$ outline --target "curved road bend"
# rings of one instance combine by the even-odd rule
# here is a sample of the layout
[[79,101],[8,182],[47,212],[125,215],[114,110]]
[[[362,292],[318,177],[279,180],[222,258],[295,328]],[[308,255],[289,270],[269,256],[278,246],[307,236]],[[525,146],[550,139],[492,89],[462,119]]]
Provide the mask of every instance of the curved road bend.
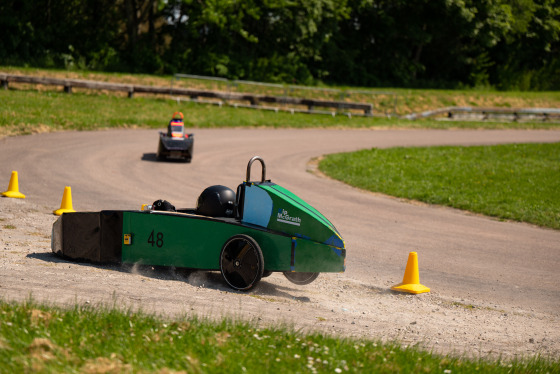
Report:
[[[307,171],[307,163],[311,158],[330,153],[376,147],[448,145],[482,145],[519,142],[560,142],[560,130],[389,130],[195,129],[195,150],[192,164],[154,161],[159,132],[155,130],[120,130],[52,133],[0,139],[0,175],[8,179],[12,170],[18,170],[20,191],[26,194],[28,200],[43,205],[47,211],[59,208],[64,186],[71,185],[74,208],[79,211],[109,209],[138,209],[142,203],[150,203],[159,198],[168,200],[177,207],[194,207],[199,193],[209,185],[222,184],[234,189],[244,179],[248,160],[255,155],[263,156],[267,167],[267,178],[291,190],[326,215],[341,232],[348,248],[346,276],[385,290],[401,281],[409,251],[418,251],[421,283],[440,295],[470,303],[509,310],[531,310],[556,314],[560,313],[560,232],[518,223],[502,222],[452,209],[406,202],[386,196],[364,192],[335,181],[318,177]],[[260,166],[256,165],[252,179],[260,179]]]

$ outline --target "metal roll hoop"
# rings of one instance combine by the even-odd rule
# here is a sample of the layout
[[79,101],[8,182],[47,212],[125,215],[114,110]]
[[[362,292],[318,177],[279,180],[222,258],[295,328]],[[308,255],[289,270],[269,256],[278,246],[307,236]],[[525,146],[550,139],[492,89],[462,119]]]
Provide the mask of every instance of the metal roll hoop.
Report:
[[250,175],[251,167],[254,161],[260,161],[260,162],[262,166],[262,175],[261,182],[266,182],[266,168],[264,160],[259,156],[255,156],[253,157],[252,157],[248,164],[247,169],[246,178],[246,182],[250,182]]

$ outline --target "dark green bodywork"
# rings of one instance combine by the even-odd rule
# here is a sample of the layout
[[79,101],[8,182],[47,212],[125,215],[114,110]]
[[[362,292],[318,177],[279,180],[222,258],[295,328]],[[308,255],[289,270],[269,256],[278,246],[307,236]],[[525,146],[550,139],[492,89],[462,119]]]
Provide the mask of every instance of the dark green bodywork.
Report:
[[[193,214],[183,213],[151,212],[123,212],[123,233],[131,233],[131,244],[122,246],[122,263],[140,263],[154,265],[171,266],[213,270],[219,270],[219,260],[221,249],[227,239],[237,234],[245,234],[251,236],[259,243],[265,259],[266,268],[272,270],[289,270],[291,255],[290,251],[292,239],[288,236],[272,234],[266,231],[255,228],[246,227],[232,220],[220,219],[211,219]],[[289,250],[279,251],[278,248],[286,248]],[[159,243],[157,233],[161,233]]]
[[148,210],[142,211],[110,211],[64,214],[53,226],[53,251],[67,257],[84,259],[96,262],[112,262],[117,258],[119,262],[211,270],[220,270],[220,254],[225,243],[234,235],[245,234],[257,242],[263,254],[265,271],[298,272],[344,272],[346,252],[344,242],[336,229],[322,214],[291,192],[271,182],[244,182],[238,189],[237,211],[234,218],[199,216],[195,210],[180,210],[175,212]]

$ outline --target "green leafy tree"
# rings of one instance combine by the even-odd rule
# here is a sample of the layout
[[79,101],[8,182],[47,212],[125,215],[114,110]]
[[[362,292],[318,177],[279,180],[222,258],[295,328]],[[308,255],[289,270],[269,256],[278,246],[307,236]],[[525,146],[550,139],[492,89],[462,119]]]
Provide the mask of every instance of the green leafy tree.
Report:
[[181,72],[262,81],[311,84],[323,81],[345,85],[427,87],[492,86],[504,89],[560,89],[560,0],[245,0],[5,0],[0,2],[0,63],[42,66],[156,73]]
[[340,71],[342,76],[349,77],[350,83],[359,85],[448,86],[460,83],[468,84],[479,63],[486,67],[488,60],[481,60],[485,51],[498,43],[507,34],[509,15],[497,0],[470,1],[466,0],[421,0],[417,1],[397,0],[353,0],[349,3],[352,11],[347,21],[341,24],[334,43],[327,46],[328,63],[333,64],[325,69],[332,71]]
[[0,2],[0,27],[5,30],[0,42],[0,61],[11,63],[23,63],[41,66],[72,67],[89,68],[87,61],[92,60],[108,64],[108,56],[116,55],[111,52],[116,47],[112,43],[118,31],[118,17],[112,6],[113,2],[108,0],[64,0],[58,1],[38,0],[34,1],[24,0]]
[[499,88],[529,90],[533,89],[544,90],[560,89],[560,0],[512,0],[503,5],[511,11],[512,19],[510,33],[503,39],[490,51],[491,57],[495,64],[491,72],[493,81]]
[[171,3],[167,11],[167,18],[173,20],[169,26],[172,37],[170,53],[181,56],[178,63],[173,66],[173,70],[185,70],[202,74],[209,74],[233,78],[256,79],[269,81],[308,82],[313,80],[312,65],[322,59],[321,54],[322,46],[327,43],[338,21],[347,11],[344,1],[338,2],[331,0],[290,0],[244,1],[215,0],[204,2],[184,0]]

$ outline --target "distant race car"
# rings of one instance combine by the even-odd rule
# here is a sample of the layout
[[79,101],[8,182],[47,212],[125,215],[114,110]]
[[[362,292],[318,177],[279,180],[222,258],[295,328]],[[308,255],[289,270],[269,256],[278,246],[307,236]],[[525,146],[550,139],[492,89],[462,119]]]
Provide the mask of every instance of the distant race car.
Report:
[[[264,277],[274,272],[282,272],[292,282],[301,285],[307,284],[315,280],[320,272],[344,272],[346,253],[344,241],[332,223],[314,208],[286,189],[266,179],[266,167],[262,158],[255,156],[248,163],[246,180],[238,186],[237,193],[226,187],[218,185],[207,188],[199,195],[195,209],[176,209],[170,202],[159,200],[139,210],[64,213],[53,225],[51,245],[53,252],[66,258],[101,263],[113,262],[220,271],[225,282],[232,288],[238,290],[250,290]],[[251,165],[258,160],[262,166],[262,178],[260,182],[250,182]]]
[[158,149],[156,155],[158,160],[173,159],[178,159],[183,160],[186,162],[191,162],[193,154],[194,138],[194,134],[189,134],[185,133],[183,118],[183,114],[180,112],[175,112],[170,122],[169,123],[167,132],[160,132],[159,137]]

